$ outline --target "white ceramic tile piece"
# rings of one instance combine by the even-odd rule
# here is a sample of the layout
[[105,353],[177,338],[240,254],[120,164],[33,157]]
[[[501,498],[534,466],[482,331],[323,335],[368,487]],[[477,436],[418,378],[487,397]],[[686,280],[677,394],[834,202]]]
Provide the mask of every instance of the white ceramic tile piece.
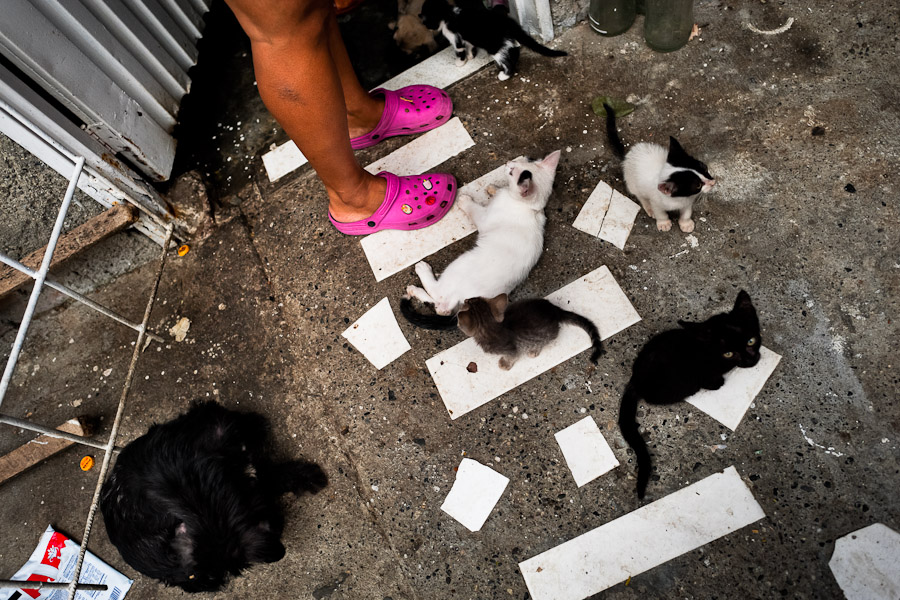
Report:
[[612,196],[614,191],[609,185],[602,181],[600,181],[590,195],[573,223],[573,227],[594,236],[598,236],[600,232],[604,218],[609,208]]
[[468,61],[461,67],[456,66],[456,57],[453,48],[449,47],[419,63],[378,87],[394,90],[410,85],[430,85],[441,88],[445,88],[479,70],[493,60],[483,50],[473,59]]
[[877,523],[851,533],[836,540],[835,547],[829,566],[847,600],[897,600],[900,596],[900,534],[881,523]]
[[753,497],[733,466],[721,473],[715,474],[518,564],[532,598],[536,600],[582,600],[765,517],[763,510]]
[[420,136],[386,156],[368,165],[365,170],[373,174],[382,171],[388,171],[397,175],[413,175],[425,173],[463,151],[475,145],[473,140],[458,117],[454,117],[444,125]]
[[344,331],[342,335],[379,370],[409,350],[411,347],[400,329],[395,316],[391,308],[388,298],[384,298]]
[[[465,237],[476,231],[475,226],[461,209],[455,203],[450,211],[437,223],[426,228],[412,231],[390,230],[383,230],[365,237],[360,242],[377,281],[381,281],[448,245]],[[486,188],[490,185],[501,187],[506,185],[505,165],[502,165],[461,188],[458,193],[469,195],[478,202],[487,202]]]
[[593,417],[589,416],[554,434],[568,466],[578,487],[582,486],[618,466],[619,462],[603,436]]
[[302,166],[308,162],[306,158],[293,141],[288,141],[275,148],[262,156],[262,160],[269,180],[273,182]]
[[686,401],[734,431],[738,426],[747,410],[781,360],[781,356],[765,347],[760,347],[760,361],[753,368],[736,368],[725,374],[725,383],[719,390],[702,390],[690,397]]
[[[451,418],[456,419],[493,399],[589,348],[590,338],[584,330],[572,325],[565,325],[555,341],[543,349],[538,357],[521,356],[511,370],[505,371],[498,367],[499,356],[482,352],[472,337],[428,359],[426,363]],[[639,321],[640,317],[607,268],[603,266],[567,285],[546,298],[563,308],[580,314],[592,320],[604,339]],[[471,373],[467,368],[474,361],[477,371]]]
[[639,205],[615,190],[611,197],[610,205],[602,224],[598,237],[611,243],[622,251],[633,226],[637,215],[640,211]]
[[464,458],[458,468],[455,482],[440,509],[458,521],[471,531],[475,532],[480,530],[503,493],[509,482],[508,478],[488,467],[472,459]]

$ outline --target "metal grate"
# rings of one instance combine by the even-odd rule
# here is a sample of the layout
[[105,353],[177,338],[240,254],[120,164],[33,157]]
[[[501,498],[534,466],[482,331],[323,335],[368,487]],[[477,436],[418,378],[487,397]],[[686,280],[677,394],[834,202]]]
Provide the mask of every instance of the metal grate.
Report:
[[[154,305],[172,236],[173,227],[170,223],[166,228],[162,251],[151,292],[140,324],[132,323],[120,315],[49,279],[48,274],[54,251],[62,231],[63,224],[79,181],[84,172],[85,160],[82,156],[74,159],[74,169],[39,269],[35,272],[0,252],[0,261],[32,277],[35,282],[0,382],[0,410],[14,372],[31,323],[38,300],[45,285],[62,292],[93,309],[137,331],[137,339],[110,433],[106,442],[102,444],[82,436],[69,434],[0,413],[0,423],[21,427],[47,435],[61,438],[104,450],[103,459],[87,517],[79,555],[71,582],[44,585],[45,588],[62,587],[68,590],[68,599],[72,600],[78,590],[97,590],[99,586],[78,583],[103,484],[116,444],[120,424],[138,360],[146,341],[153,339],[161,341],[159,337],[147,331],[147,324]],[[22,581],[0,581],[0,588],[18,588],[22,586]],[[107,589],[104,584],[98,589]]]

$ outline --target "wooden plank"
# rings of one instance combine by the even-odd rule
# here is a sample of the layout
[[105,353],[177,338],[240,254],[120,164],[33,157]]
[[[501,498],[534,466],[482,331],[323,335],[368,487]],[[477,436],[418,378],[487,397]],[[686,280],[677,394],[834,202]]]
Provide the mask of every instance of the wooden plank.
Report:
[[[45,435],[41,435],[0,458],[0,484],[36,465],[42,461],[74,444],[74,442]],[[90,435],[89,428],[85,426],[82,420],[76,418],[69,420],[55,429],[77,435]]]
[[[129,204],[119,204],[96,216],[85,223],[62,235],[59,240],[51,264],[51,269],[80,251],[123,229],[136,221],[137,217],[137,210]],[[14,290],[32,278],[10,267],[3,265],[0,269],[0,297]],[[47,246],[31,253],[20,262],[32,269],[38,269]]]

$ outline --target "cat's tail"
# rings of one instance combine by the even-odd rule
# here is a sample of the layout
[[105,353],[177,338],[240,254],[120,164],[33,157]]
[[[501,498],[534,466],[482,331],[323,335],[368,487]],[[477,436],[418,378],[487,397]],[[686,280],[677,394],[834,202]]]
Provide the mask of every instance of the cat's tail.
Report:
[[606,103],[603,104],[606,112],[606,124],[608,141],[615,156],[621,160],[625,158],[625,148],[619,136],[615,121],[615,111]]
[[519,27],[517,27],[514,36],[518,42],[532,50],[544,56],[555,57],[568,56],[567,52],[546,47],[538,42]]
[[579,314],[570,311],[562,310],[563,316],[561,321],[570,323],[582,328],[588,333],[591,339],[593,350],[590,359],[592,363],[597,364],[599,358],[603,352],[601,337],[597,328],[591,320]]
[[417,327],[433,330],[448,330],[457,327],[457,319],[456,315],[450,315],[446,316],[437,314],[431,315],[419,313],[414,308],[410,299],[403,297],[400,302],[400,311],[409,323]]
[[640,396],[634,388],[633,384],[629,382],[625,389],[620,408],[618,420],[621,432],[626,441],[635,453],[638,471],[637,482],[637,492],[640,499],[644,498],[651,471],[651,459],[647,445],[640,433],[638,424],[636,420],[637,409]]

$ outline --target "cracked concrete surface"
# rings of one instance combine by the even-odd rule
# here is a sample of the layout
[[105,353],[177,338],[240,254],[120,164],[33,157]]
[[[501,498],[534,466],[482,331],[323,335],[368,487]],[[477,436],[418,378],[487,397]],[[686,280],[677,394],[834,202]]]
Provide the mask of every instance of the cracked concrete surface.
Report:
[[[151,324],[163,333],[184,315],[193,321],[186,341],[145,350],[124,426],[124,442],[183,410],[193,398],[215,397],[228,406],[258,410],[272,418],[276,454],[320,461],[332,480],[319,496],[285,497],[287,556],[277,564],[255,566],[214,597],[481,599],[529,597],[516,563],[636,509],[633,457],[616,430],[617,404],[638,348],[652,335],[682,319],[701,318],[730,306],[738,289],[749,290],[759,311],[765,344],[785,357],[734,433],[689,405],[640,409],[657,467],[647,493],[652,501],[734,464],[765,512],[767,518],[614,587],[597,597],[772,598],[840,598],[828,565],[836,537],[879,521],[900,530],[897,484],[900,417],[896,352],[900,249],[897,242],[898,86],[893,75],[898,51],[897,7],[885,1],[821,7],[787,3],[699,2],[695,11],[704,33],[678,53],[659,55],[643,46],[639,22],[625,35],[607,40],[580,24],[556,40],[571,56],[551,61],[523,52],[518,77],[499,83],[492,65],[449,89],[459,115],[477,144],[442,166],[467,182],[514,156],[564,150],[548,212],[545,254],[516,297],[542,296],[602,265],[607,265],[644,320],[611,338],[597,368],[581,354],[465,416],[451,422],[424,365],[425,358],[464,339],[460,332],[427,332],[400,323],[413,349],[378,372],[339,334],[385,295],[395,303],[414,276],[410,268],[376,284],[357,240],[337,233],[326,221],[324,189],[307,168],[270,185],[257,159],[252,184],[240,191],[239,215],[183,258],[171,257]],[[604,144],[603,123],[590,112],[590,99],[601,94],[631,97],[640,106],[619,124],[624,141],[665,141],[670,133],[708,164],[721,185],[696,205],[696,249],[681,232],[657,233],[653,221],[641,213],[623,252],[570,227],[599,178],[624,191],[619,167]],[[84,412],[111,418],[133,339],[130,332],[69,305],[46,314],[35,325],[3,411],[51,424]],[[10,574],[24,562],[48,522],[78,539],[95,479],[77,469],[82,450],[72,449],[0,487],[0,574]],[[439,510],[463,454],[489,465],[512,481],[482,530],[473,534]],[[582,488],[576,488],[552,434],[588,415],[593,415],[622,465]],[[153,268],[147,265],[99,291],[98,298],[138,318]],[[89,548],[136,580],[129,599],[181,597],[127,568],[98,526]],[[438,270],[472,243],[469,238],[429,258]],[[405,143],[396,138],[358,154],[363,165]],[[31,434],[2,428],[0,454],[28,440]],[[793,28],[778,36],[759,36],[744,27],[774,28],[795,16]]]

